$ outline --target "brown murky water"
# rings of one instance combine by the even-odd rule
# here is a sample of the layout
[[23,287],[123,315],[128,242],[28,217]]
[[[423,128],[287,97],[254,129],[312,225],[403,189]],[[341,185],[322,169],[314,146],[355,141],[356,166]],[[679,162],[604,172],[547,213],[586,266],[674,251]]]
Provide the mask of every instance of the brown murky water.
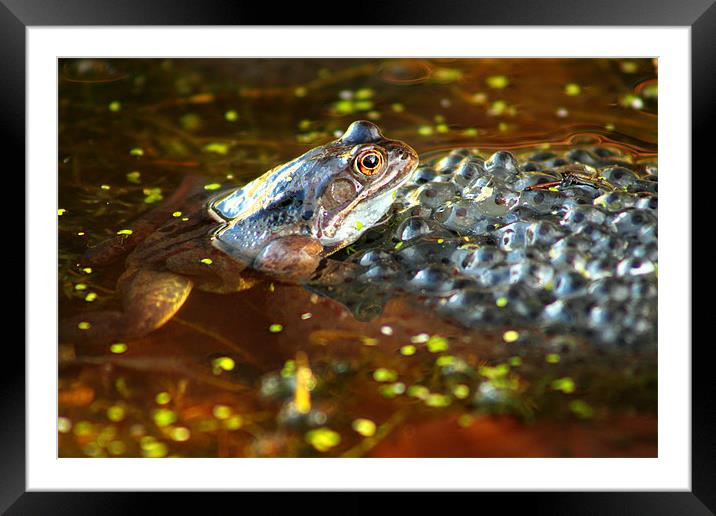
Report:
[[[340,304],[299,287],[266,282],[248,291],[226,296],[195,291],[175,319],[144,339],[103,346],[59,345],[59,455],[104,457],[345,456],[399,457],[404,456],[656,456],[656,356],[651,353],[602,354],[592,349],[523,349],[490,332],[468,331],[438,318],[404,297],[392,299],[378,319],[360,323]],[[77,265],[85,249],[120,230],[174,189],[187,174],[200,174],[220,184],[240,184],[330,139],[356,119],[373,119],[390,137],[408,141],[421,155],[459,147],[514,150],[558,148],[582,141],[600,142],[626,152],[636,160],[657,161],[657,69],[653,60],[552,59],[406,60],[331,60],[67,60],[59,63],[59,317],[117,305],[113,287],[122,265],[87,271]],[[481,384],[501,392],[491,403],[474,404],[474,389]],[[444,372],[456,367],[462,376]]]

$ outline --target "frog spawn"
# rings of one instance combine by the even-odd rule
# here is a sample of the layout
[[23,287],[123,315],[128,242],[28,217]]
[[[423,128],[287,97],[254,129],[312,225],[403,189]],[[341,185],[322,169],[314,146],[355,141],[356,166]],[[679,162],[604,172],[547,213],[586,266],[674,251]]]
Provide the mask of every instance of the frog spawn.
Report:
[[[630,158],[605,147],[571,149],[561,153],[539,151],[516,156],[503,150],[485,158],[473,149],[460,149],[422,163],[405,185],[397,193],[392,222],[370,230],[354,247],[363,250],[343,257],[359,266],[348,284],[311,288],[352,307],[367,283],[371,297],[384,300],[400,293],[410,295],[452,320],[467,327],[499,330],[518,327],[539,329],[542,335],[577,335],[598,345],[655,346],[657,322],[657,166],[633,165]],[[591,172],[595,180],[564,180],[563,167],[576,165]],[[538,185],[557,182],[557,186],[542,189]]]

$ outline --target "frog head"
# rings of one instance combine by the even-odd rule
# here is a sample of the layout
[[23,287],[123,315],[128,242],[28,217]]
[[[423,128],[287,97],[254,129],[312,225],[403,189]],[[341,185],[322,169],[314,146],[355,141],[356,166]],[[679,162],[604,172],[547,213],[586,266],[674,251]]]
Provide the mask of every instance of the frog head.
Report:
[[313,222],[313,231],[324,247],[339,248],[351,244],[364,232],[385,216],[394,200],[394,193],[418,165],[418,154],[408,145],[400,141],[385,138],[376,125],[367,121],[353,122],[339,139],[325,146],[316,160],[318,174],[314,198],[315,212]]
[[394,193],[418,165],[418,154],[404,142],[385,138],[376,125],[367,121],[356,121],[336,140],[315,148],[292,160],[271,170],[243,187],[222,195],[210,204],[210,211],[223,225],[215,234],[220,248],[236,256],[250,259],[273,240],[288,236],[301,236],[317,240],[328,254],[350,244],[384,217],[394,200]]

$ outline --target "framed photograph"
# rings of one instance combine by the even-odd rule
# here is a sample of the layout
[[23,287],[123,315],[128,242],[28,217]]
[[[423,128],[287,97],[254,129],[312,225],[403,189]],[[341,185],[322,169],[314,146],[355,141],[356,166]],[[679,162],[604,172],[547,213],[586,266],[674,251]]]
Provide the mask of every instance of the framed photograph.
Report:
[[521,499],[539,512],[573,514],[585,506],[598,513],[708,514],[715,509],[713,412],[704,351],[691,345],[691,168],[705,167],[711,96],[716,8],[708,1],[652,5],[646,13],[636,2],[532,6],[465,2],[449,7],[386,4],[379,25],[369,16],[318,25],[295,6],[279,14],[224,2],[178,2],[168,9],[131,2],[115,5],[80,0],[61,7],[48,2],[3,0],[3,110],[9,151],[25,146],[25,173],[26,348],[8,363],[25,365],[23,374],[3,377],[2,474],[0,508],[14,514],[145,510],[146,499],[126,497],[122,491],[529,491]]

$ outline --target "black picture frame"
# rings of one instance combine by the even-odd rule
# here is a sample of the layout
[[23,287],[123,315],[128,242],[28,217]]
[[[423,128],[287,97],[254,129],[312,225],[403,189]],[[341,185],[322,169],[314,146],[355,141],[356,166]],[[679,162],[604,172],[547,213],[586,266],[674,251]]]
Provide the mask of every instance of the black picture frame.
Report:
[[[25,141],[25,106],[26,28],[36,26],[91,25],[319,25],[558,25],[682,26],[691,28],[692,88],[692,169],[707,172],[712,162],[707,141],[708,129],[716,109],[713,93],[716,89],[716,9],[713,0],[591,0],[524,2],[519,0],[434,2],[426,0],[380,2],[368,8],[346,5],[339,11],[335,2],[281,3],[281,8],[267,3],[225,0],[144,0],[0,0],[0,66],[4,72],[0,84],[0,123],[5,132],[3,142],[6,149],[23,149]],[[714,429],[715,401],[707,352],[711,342],[692,339],[692,489],[688,492],[544,493],[509,494],[511,507],[524,504],[534,514],[707,514],[716,512],[716,433]],[[0,387],[0,511],[9,514],[122,514],[160,510],[168,514],[174,506],[188,508],[185,495],[164,492],[159,503],[151,494],[56,492],[26,492],[25,403],[25,367],[25,354],[21,347],[5,342]],[[353,493],[351,502],[341,502],[354,509],[371,506],[370,495]],[[706,320],[708,306],[692,302],[692,320]],[[691,205],[694,237],[705,235],[695,223],[701,219],[693,214]],[[24,170],[24,153],[18,153],[17,170]],[[501,495],[480,494],[482,504]],[[692,259],[692,271],[708,271],[708,264],[701,268]],[[253,495],[243,494],[242,505],[253,503]],[[212,500],[212,506],[232,495],[226,494]],[[273,496],[271,513],[281,510]],[[686,346],[688,342],[665,343]]]

